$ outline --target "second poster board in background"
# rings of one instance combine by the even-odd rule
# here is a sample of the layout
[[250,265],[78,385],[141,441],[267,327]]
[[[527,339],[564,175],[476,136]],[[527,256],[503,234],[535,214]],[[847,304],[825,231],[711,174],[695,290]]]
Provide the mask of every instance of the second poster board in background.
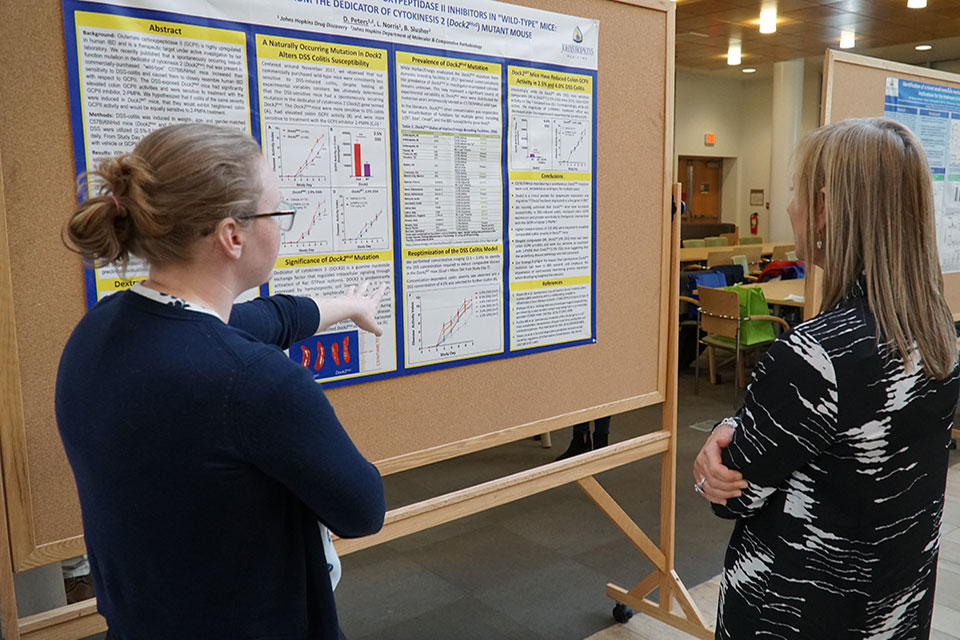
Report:
[[[828,50],[825,57],[821,111],[821,124],[827,124],[848,118],[884,116],[888,79],[906,80],[926,84],[938,85],[960,90],[960,75],[840,51]],[[960,273],[944,273],[944,293],[955,320],[960,320]]]

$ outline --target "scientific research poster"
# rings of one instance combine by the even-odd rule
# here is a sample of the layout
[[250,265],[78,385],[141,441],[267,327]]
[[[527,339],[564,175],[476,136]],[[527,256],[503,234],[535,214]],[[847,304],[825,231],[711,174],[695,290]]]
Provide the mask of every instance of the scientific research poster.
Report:
[[886,81],[884,115],[905,125],[915,133],[923,145],[931,171],[937,226],[938,247],[942,273],[960,272],[960,89],[939,85],[888,77]]
[[[597,21],[497,2],[413,0],[114,0],[96,2],[63,1],[77,173],[96,168],[100,159],[131,151],[137,141],[152,130],[177,122],[207,122],[250,132],[280,181],[282,198],[298,210],[293,228],[283,234],[272,280],[249,294],[339,295],[347,286],[365,281],[388,285],[378,319],[385,333],[378,338],[345,322],[292,347],[288,353],[327,387],[595,342]],[[123,274],[111,267],[86,270],[88,305],[146,277],[147,265],[134,260]]]

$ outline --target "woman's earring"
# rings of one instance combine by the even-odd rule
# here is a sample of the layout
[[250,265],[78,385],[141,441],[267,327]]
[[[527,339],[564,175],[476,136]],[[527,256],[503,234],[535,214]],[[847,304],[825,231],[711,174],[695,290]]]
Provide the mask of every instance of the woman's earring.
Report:
[[823,234],[819,233],[818,234],[816,242],[816,247],[819,251],[823,249],[823,242],[822,235]]

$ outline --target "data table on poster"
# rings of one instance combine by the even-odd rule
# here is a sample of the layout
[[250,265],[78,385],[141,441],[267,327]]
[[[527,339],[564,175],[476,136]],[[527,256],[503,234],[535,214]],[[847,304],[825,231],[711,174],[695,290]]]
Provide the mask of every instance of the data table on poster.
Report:
[[440,244],[465,234],[483,241],[499,239],[502,219],[502,197],[499,137],[435,132],[401,131],[401,173],[404,186],[403,195],[404,235],[411,244]]

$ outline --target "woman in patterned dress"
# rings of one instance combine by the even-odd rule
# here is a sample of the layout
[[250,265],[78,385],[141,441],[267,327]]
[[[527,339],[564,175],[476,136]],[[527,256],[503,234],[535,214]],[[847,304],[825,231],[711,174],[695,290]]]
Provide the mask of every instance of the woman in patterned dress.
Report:
[[783,334],[756,368],[742,408],[715,428],[694,463],[694,483],[720,517],[738,519],[725,558],[716,638],[908,639],[929,638],[948,460],[949,436],[958,395],[957,345],[950,312],[943,297],[930,171],[920,141],[902,124],[882,118],[845,120],[813,131],[800,143],[796,159],[795,196],[788,208],[799,257],[824,268],[821,314]]

